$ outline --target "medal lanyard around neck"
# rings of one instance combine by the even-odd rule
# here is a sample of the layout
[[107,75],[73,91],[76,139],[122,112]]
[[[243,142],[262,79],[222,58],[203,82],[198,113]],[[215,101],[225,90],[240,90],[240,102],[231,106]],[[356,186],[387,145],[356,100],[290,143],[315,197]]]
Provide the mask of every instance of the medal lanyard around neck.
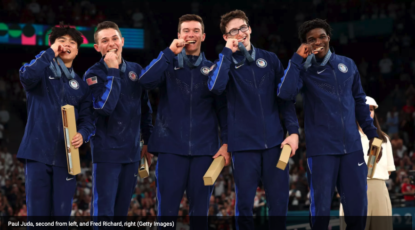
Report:
[[239,50],[244,54],[244,57],[242,61],[238,63],[234,57],[232,57],[233,61],[235,64],[235,66],[239,66],[242,65],[247,59],[250,63],[251,62],[255,61],[255,49],[253,45],[251,44],[252,51],[252,55],[251,56],[245,47],[242,42],[239,42],[238,45]]
[[310,66],[314,65],[319,66],[325,66],[329,60],[332,54],[330,49],[324,58],[321,64],[318,64],[317,60],[316,59],[315,54],[311,54],[309,55],[304,63],[304,68],[307,70]]
[[[68,79],[73,79],[75,78],[75,74],[73,69],[71,73],[65,65],[63,61],[60,57],[56,57],[53,61],[50,67],[53,71],[54,70],[56,77],[59,78],[62,76],[62,72],[63,71],[65,75]],[[62,69],[62,71],[60,70]]]
[[178,54],[178,62],[179,68],[183,68],[184,66],[184,62],[191,68],[193,68],[199,66],[202,61],[202,54],[200,53],[198,58],[194,64],[190,61],[186,54],[185,48],[183,48],[181,52],[181,53]]

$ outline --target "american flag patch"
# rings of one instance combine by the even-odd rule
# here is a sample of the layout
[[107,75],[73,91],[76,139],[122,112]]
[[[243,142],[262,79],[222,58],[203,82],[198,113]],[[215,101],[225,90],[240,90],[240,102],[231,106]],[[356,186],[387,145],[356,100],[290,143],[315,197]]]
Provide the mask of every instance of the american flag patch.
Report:
[[97,77],[96,76],[86,79],[87,84],[90,86],[97,83]]

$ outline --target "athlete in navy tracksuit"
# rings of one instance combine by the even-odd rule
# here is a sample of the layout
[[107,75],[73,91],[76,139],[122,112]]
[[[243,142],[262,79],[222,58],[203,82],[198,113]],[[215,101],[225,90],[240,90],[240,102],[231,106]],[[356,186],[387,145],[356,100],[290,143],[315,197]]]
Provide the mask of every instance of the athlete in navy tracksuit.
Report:
[[[287,213],[289,194],[289,171],[288,167],[283,171],[276,168],[281,152],[280,146],[285,142],[290,144],[295,152],[298,147],[298,123],[293,103],[278,99],[276,95],[278,84],[285,71],[278,58],[275,54],[251,46],[250,39],[251,28],[247,24],[248,20],[244,12],[236,10],[223,15],[221,21],[221,29],[227,42],[226,46],[219,55],[219,59],[210,72],[208,86],[211,91],[218,94],[226,91],[228,100],[228,138],[229,150],[232,154],[236,196],[235,212],[237,229],[254,229],[254,224],[252,219],[254,198],[260,180],[262,180],[266,193],[270,219],[270,229],[285,229],[285,217]],[[279,116],[280,111],[285,119],[285,125],[290,135],[284,142],[284,133]],[[240,41],[240,50],[246,49],[250,52],[236,51],[238,47],[238,41]]]
[[[207,217],[209,208],[209,202],[214,186],[204,186],[203,177],[213,160],[212,156],[223,155],[228,163],[230,159],[227,150],[226,101],[225,95],[218,96],[210,92],[206,86],[208,78],[209,69],[212,65],[200,51],[201,43],[204,39],[203,26],[203,20],[198,15],[184,15],[179,20],[179,39],[175,39],[170,47],[162,51],[156,59],[152,61],[147,70],[138,80],[145,88],[152,89],[159,86],[160,98],[154,131],[149,140],[149,152],[158,153],[158,159],[156,168],[158,211],[159,221],[176,220],[184,191],[186,191],[190,206],[189,212],[191,229],[208,229]],[[219,124],[221,133],[222,147],[220,148],[218,129]],[[189,44],[184,47],[184,42],[195,41],[195,43]]]
[[[91,209],[91,213],[95,220],[109,220],[114,216],[123,217],[127,214],[134,188],[137,182],[137,177],[140,158],[140,121],[144,119],[145,123],[141,124],[144,142],[146,146],[151,130],[151,109],[148,102],[147,93],[139,84],[138,77],[142,70],[139,64],[126,61],[121,58],[123,39],[117,25],[112,22],[103,22],[98,25],[96,33],[97,41],[96,48],[104,57],[86,72],[84,78],[92,91],[93,105],[96,117],[95,123],[96,127],[95,135],[91,139],[91,145],[93,161],[93,193]],[[145,110],[140,109],[143,105]]]
[[25,177],[27,213],[30,220],[37,221],[29,217],[38,216],[61,216],[63,221],[68,221],[72,207],[72,199],[76,190],[76,178],[68,173],[62,120],[61,107],[68,104],[74,106],[78,132],[72,140],[72,144],[77,148],[82,145],[83,141],[92,133],[93,129],[91,102],[89,88],[73,70],[72,63],[78,53],[79,47],[83,40],[80,32],[70,28],[61,26],[53,28],[49,38],[52,47],[36,55],[36,59],[21,67],[19,73],[21,82],[26,92],[28,113],[28,118],[24,136],[19,149],[17,157],[25,161]]
[[[308,178],[310,189],[310,223],[313,229],[327,229],[329,220],[331,202],[336,186],[340,194],[346,218],[347,229],[364,229],[367,211],[366,182],[367,169],[362,152],[362,147],[356,123],[357,120],[363,130],[370,140],[378,136],[365,101],[365,95],[360,82],[360,77],[355,63],[349,58],[332,53],[329,49],[329,44],[331,29],[326,20],[316,19],[304,23],[300,28],[300,38],[303,43],[290,61],[279,88],[278,96],[287,100],[294,100],[300,90],[304,98],[306,142],[307,146]],[[324,48],[319,52],[307,56],[320,47]],[[304,58],[308,59],[303,63]]]

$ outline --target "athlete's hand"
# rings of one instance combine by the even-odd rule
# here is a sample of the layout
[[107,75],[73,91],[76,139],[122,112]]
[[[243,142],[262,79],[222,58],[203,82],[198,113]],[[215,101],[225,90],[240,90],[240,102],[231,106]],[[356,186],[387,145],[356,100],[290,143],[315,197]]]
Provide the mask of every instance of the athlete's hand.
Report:
[[118,54],[116,52],[112,51],[108,52],[107,52],[104,59],[105,63],[107,64],[108,68],[113,68],[118,69],[119,66],[118,61]]
[[56,42],[53,44],[52,44],[50,48],[54,51],[55,55],[56,58],[60,53],[65,53],[67,50],[64,46]]
[[81,134],[79,133],[77,133],[72,139],[72,143],[71,143],[75,148],[79,148],[83,143],[83,138]]
[[170,47],[169,47],[172,52],[177,55],[178,54],[180,53],[185,46],[186,44],[185,45],[185,40],[183,39],[174,39],[171,44]]
[[[370,151],[372,146],[373,140],[374,142],[374,138],[372,138],[369,143],[369,147],[367,155],[368,156],[370,155]],[[379,162],[382,156],[383,149],[381,146],[381,150],[380,150],[378,158],[376,162],[377,163]]]
[[294,133],[287,137],[281,144],[281,148],[283,148],[287,143],[292,148],[292,152],[290,156],[291,157],[293,157],[295,155],[296,151],[298,148],[299,138],[298,134],[296,134]]
[[299,48],[298,47],[297,54],[298,54],[305,59],[306,58],[312,53],[316,54],[319,52],[317,51],[312,49],[312,46],[308,44],[304,43],[302,43]]
[[146,157],[149,168],[150,166],[152,162],[152,160],[151,162],[153,156],[152,154],[148,152],[148,147],[147,145],[143,145],[142,149],[141,154],[142,157]]
[[219,150],[213,157],[214,159],[220,156],[223,156],[225,159],[225,166],[229,165],[230,163],[230,154],[227,150],[228,146],[227,144],[223,144]]
[[227,40],[226,47],[232,50],[232,53],[235,53],[238,49],[238,41],[237,39],[229,38]]

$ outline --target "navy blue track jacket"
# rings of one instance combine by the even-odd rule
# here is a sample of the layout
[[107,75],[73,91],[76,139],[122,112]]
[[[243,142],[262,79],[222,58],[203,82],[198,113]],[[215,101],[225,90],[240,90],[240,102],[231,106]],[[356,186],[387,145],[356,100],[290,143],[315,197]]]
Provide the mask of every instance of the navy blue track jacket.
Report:
[[51,165],[67,167],[61,110],[61,106],[69,104],[74,106],[77,123],[77,130],[82,136],[85,142],[93,131],[94,127],[92,120],[92,102],[90,96],[90,91],[87,84],[76,74],[74,79],[69,80],[63,73],[61,77],[56,77],[55,72],[50,68],[56,53],[50,48],[37,55],[35,59],[21,67],[19,72],[20,80],[26,92],[27,100],[28,118],[24,136],[20,145],[17,157],[21,159],[28,159]]
[[128,163],[136,162],[140,160],[141,151],[140,146],[140,128],[143,138],[145,146],[152,131],[151,107],[148,98],[148,94],[141,86],[138,81],[138,77],[143,69],[139,64],[123,60],[118,69],[112,68],[108,68],[103,58],[86,71],[84,78],[92,92],[92,97],[95,119],[96,130],[94,135],[91,139],[91,145],[93,162]]
[[293,101],[300,90],[303,96],[305,115],[305,130],[307,150],[307,157],[322,155],[346,154],[362,150],[361,139],[357,128],[356,119],[369,139],[377,137],[376,129],[373,124],[373,120],[370,116],[369,107],[366,103],[365,94],[362,88],[358,71],[354,62],[349,58],[342,56],[333,53],[326,65],[317,67],[313,65],[306,70],[303,66],[303,58],[295,52],[291,59],[279,86],[278,96],[283,99]]
[[273,53],[261,49],[255,48],[255,61],[250,64],[247,60],[241,65],[236,66],[232,59],[233,56],[239,63],[244,57],[241,51],[233,53],[229,48],[225,47],[220,54],[218,59],[209,74],[208,89],[214,93],[219,94],[226,91],[228,106],[228,150],[233,151],[256,150],[267,149],[280,145],[285,137],[279,115],[280,111],[284,117],[285,125],[289,133],[298,133],[298,121],[296,115],[294,104],[277,98],[277,88],[281,78],[284,73],[284,69],[278,57]]
[[203,59],[198,67],[191,68],[185,63],[183,68],[179,68],[177,59],[171,49],[167,48],[161,52],[157,58],[153,60],[140,77],[139,81],[145,88],[150,89],[159,87],[160,95],[160,99],[155,124],[155,129],[150,138],[149,145],[149,152],[158,152],[175,154],[188,156],[209,155],[215,155],[220,146],[218,126],[220,125],[220,136],[223,143],[227,143],[226,106],[226,95],[218,96],[210,92],[207,87],[208,73],[212,63],[205,58],[203,53],[201,53]]

